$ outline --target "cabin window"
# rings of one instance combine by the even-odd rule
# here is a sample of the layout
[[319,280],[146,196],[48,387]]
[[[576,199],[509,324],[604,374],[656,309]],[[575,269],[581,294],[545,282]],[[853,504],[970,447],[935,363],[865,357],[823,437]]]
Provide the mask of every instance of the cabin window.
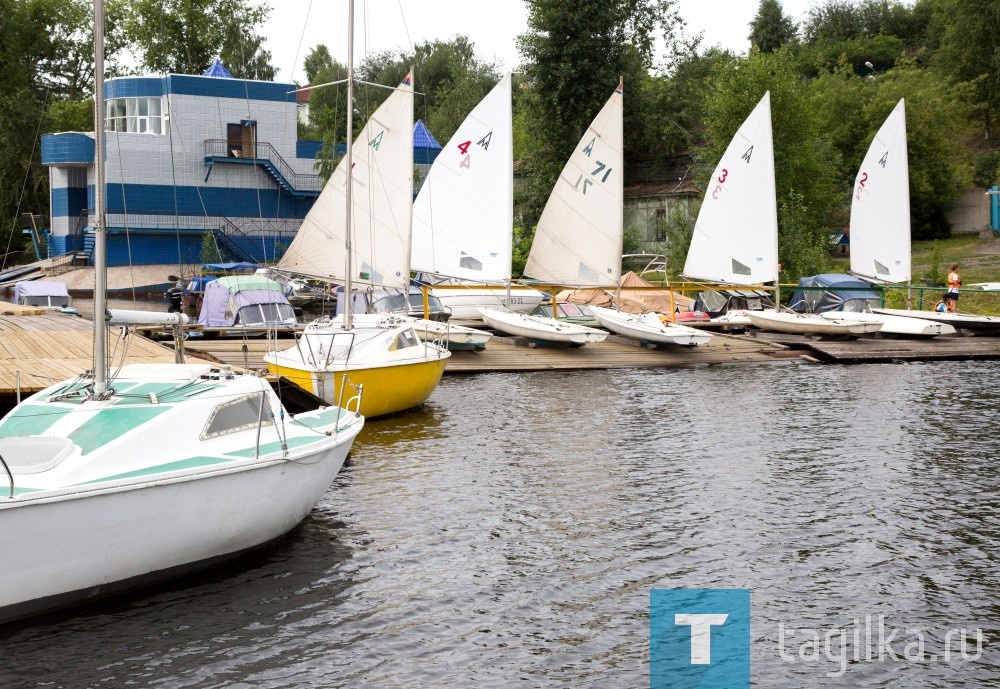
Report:
[[117,98],[107,100],[105,104],[105,130],[110,131],[159,135],[167,134],[169,130],[167,118],[164,114],[166,109],[165,97],[139,97]]
[[[213,411],[201,434],[203,440],[257,427],[259,423],[263,425],[270,425],[274,424],[269,403],[266,395],[261,393],[253,393],[218,405]],[[263,410],[260,408],[263,401]]]
[[246,325],[264,325],[270,323],[279,323],[295,319],[293,308],[288,304],[276,303],[250,304],[239,309],[236,322]]
[[393,349],[396,350],[417,346],[419,343],[415,334],[412,329],[408,329],[399,333],[396,338]]

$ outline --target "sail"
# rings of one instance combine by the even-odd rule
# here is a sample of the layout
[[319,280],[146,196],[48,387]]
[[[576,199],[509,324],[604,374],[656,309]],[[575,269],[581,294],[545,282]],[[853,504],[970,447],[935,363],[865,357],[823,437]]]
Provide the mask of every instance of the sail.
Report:
[[778,281],[778,234],[773,146],[769,92],[767,92],[736,133],[712,175],[696,222],[682,275],[690,279],[727,284],[746,285]]
[[851,209],[850,234],[851,273],[880,282],[897,283],[909,282],[911,278],[910,218],[907,150],[904,101],[901,99],[875,136],[856,177]]
[[560,175],[539,220],[525,269],[523,274],[547,283],[570,286],[616,286],[620,278],[623,231],[623,106],[622,85],[620,84],[585,133]]
[[511,94],[511,77],[508,73],[470,113],[436,158],[414,203],[412,268],[416,270],[481,282],[509,280],[513,223],[513,160]]
[[[400,287],[409,285],[413,154],[413,96],[412,71],[372,115],[352,146],[353,172],[351,238],[353,283]],[[346,158],[339,164],[304,220],[294,240],[278,265],[279,269],[332,281],[343,281],[346,277]]]

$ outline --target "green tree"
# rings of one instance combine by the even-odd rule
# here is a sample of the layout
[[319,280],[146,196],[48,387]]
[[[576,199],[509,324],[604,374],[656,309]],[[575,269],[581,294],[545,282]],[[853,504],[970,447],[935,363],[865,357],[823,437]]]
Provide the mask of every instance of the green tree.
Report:
[[933,58],[934,65],[955,83],[968,83],[974,86],[973,102],[978,106],[978,115],[982,122],[988,138],[995,134],[1000,117],[1000,5],[994,0],[941,0],[936,9],[943,28],[940,48]]
[[221,251],[212,232],[206,231],[203,235],[199,258],[202,264],[220,263],[224,258]]
[[140,58],[142,68],[155,73],[199,74],[210,66],[215,56],[219,56],[232,74],[239,78],[271,80],[276,72],[270,62],[271,54],[262,47],[263,39],[259,32],[270,12],[269,6],[234,0],[117,0],[122,16],[123,30],[133,50]]
[[[21,244],[18,216],[23,213],[46,214],[49,206],[47,170],[40,166],[39,138],[53,119],[45,113],[49,105],[86,98],[90,92],[88,81],[92,74],[90,35],[89,3],[84,0],[0,0],[0,140],[4,141],[0,149],[0,241],[7,247]],[[59,120],[61,106],[54,106],[55,120]]]
[[769,53],[789,43],[793,42],[796,36],[796,27],[791,17],[784,14],[782,6],[778,0],[761,0],[757,13],[750,24],[751,32],[749,36],[749,40],[752,46],[757,46],[761,52]]

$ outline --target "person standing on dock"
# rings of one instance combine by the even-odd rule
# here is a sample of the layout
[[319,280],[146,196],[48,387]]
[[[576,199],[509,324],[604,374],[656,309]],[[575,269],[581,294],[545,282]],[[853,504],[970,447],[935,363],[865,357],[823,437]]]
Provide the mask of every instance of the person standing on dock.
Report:
[[957,303],[959,296],[959,289],[962,284],[961,276],[958,272],[958,263],[951,264],[951,271],[948,275],[948,291],[946,296],[947,308],[948,312],[957,312]]

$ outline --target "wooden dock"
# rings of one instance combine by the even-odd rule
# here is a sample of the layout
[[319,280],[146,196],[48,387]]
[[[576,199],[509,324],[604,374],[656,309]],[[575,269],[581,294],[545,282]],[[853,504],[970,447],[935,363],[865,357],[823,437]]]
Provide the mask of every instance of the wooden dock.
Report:
[[[925,339],[863,338],[846,340],[759,333],[738,335],[716,334],[709,344],[693,347],[664,346],[652,348],[624,338],[610,335],[606,341],[581,347],[545,346],[529,347],[525,339],[495,336],[483,352],[455,351],[446,364],[446,374],[468,374],[489,372],[671,367],[775,362],[792,360],[821,363],[861,363],[923,360],[957,360],[1000,359],[1000,337],[959,335]],[[4,304],[0,307],[0,397],[9,402],[19,388],[22,395],[37,391],[58,380],[70,378],[92,367],[92,326],[89,320],[42,309]],[[186,360],[226,364],[235,368],[264,369],[263,355],[275,344],[264,337],[224,339],[192,337],[185,342]],[[158,343],[132,332],[127,347],[127,363],[163,363],[175,361],[172,342]],[[108,347],[116,361],[124,347],[113,332]],[[277,346],[291,346],[291,339],[280,339]]]
[[[0,310],[0,395],[15,395],[19,388],[22,395],[44,389],[54,382],[70,378],[93,368],[93,327],[91,322],[79,317],[33,307],[21,307],[4,303]],[[172,363],[176,359],[173,349],[136,335],[130,335],[127,351],[128,363]],[[113,333],[108,345],[113,357],[121,352],[121,347]]]
[[801,353],[807,352],[822,362],[845,364],[924,360],[975,360],[1000,359],[1000,337],[957,334],[924,339],[914,339],[879,337],[872,337],[852,339],[828,339],[759,333],[755,335],[743,336],[743,339],[762,340],[779,343]]
[[[665,346],[649,349],[632,340],[611,336],[603,342],[579,347],[546,346],[528,347],[524,338],[494,337],[481,352],[454,351],[445,368],[445,374],[505,371],[525,371],[685,366],[764,362],[800,357],[801,353],[792,353],[780,343],[756,342],[724,335],[716,335],[709,344],[696,347]],[[266,338],[228,339],[203,339],[191,338],[184,344],[187,352],[236,367],[258,369],[265,367],[263,357],[269,347]],[[293,346],[291,340],[279,340],[279,347]]]

